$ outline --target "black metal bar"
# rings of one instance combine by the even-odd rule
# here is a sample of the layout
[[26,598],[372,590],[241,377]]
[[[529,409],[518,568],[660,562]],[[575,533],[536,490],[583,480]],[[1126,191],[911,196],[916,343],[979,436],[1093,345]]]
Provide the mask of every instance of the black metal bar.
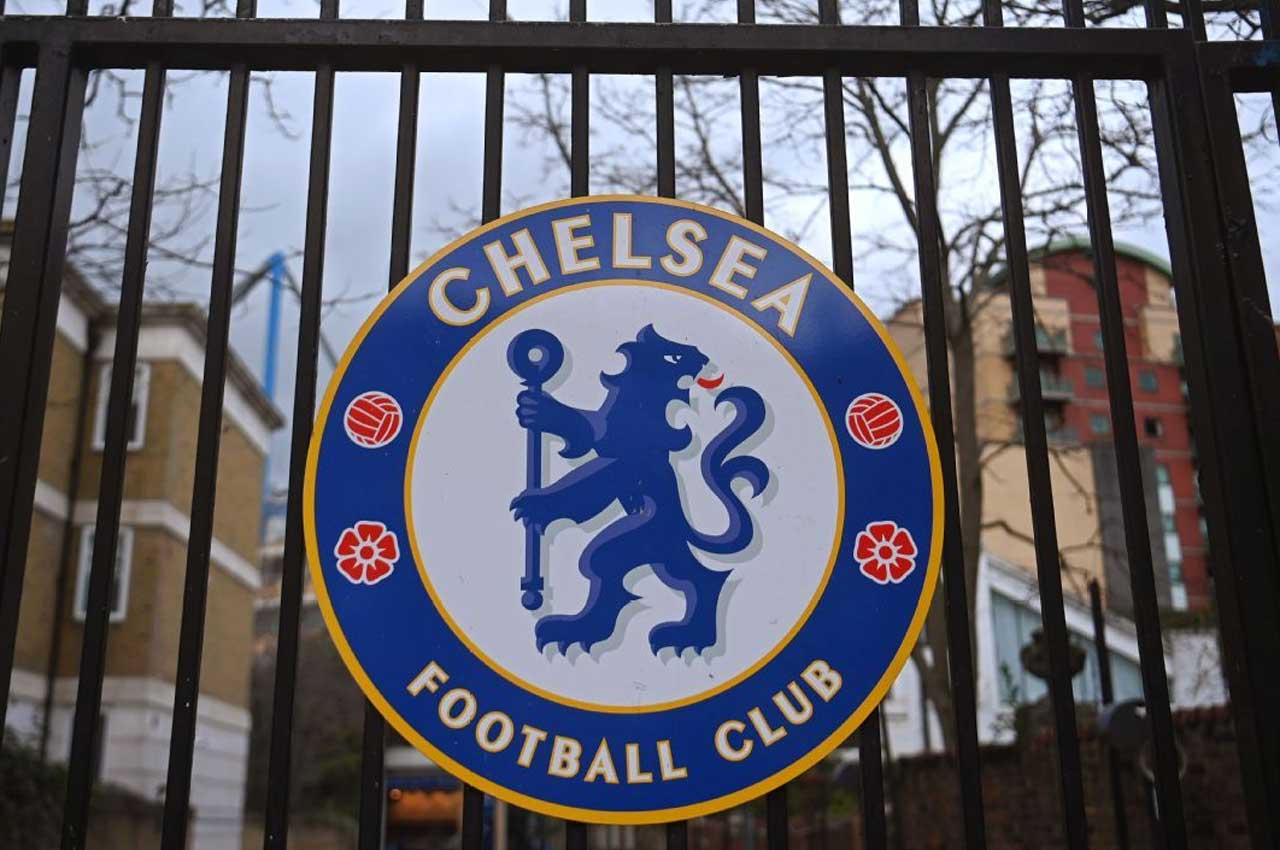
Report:
[[[407,63],[401,71],[395,176],[390,253],[389,283],[392,288],[408,274],[411,248],[413,197],[416,175],[416,153],[421,76],[417,64]],[[424,15],[423,0],[408,0],[406,18],[420,21]]]
[[4,397],[15,400],[0,426],[0,572],[4,573],[0,609],[0,730],[6,717],[15,640],[33,506],[67,236],[86,79],[65,45],[45,47],[40,52],[24,161],[23,175],[0,336],[0,362],[5,363]]
[[1096,579],[1091,579],[1088,586],[1095,645],[1098,661],[1101,701],[1105,706],[1114,703],[1114,689],[1105,624],[1105,618],[1100,585]]
[[[823,76],[824,111],[828,182],[828,202],[832,244],[833,270],[850,288],[854,288],[854,277],[844,110],[843,79],[838,69],[829,69]],[[821,23],[830,26],[840,25],[837,0],[820,0],[819,9]]]
[[[1025,450],[1042,621],[1050,663],[1049,689],[1053,710],[1067,845],[1074,850],[1088,848],[1087,823],[1084,803],[1082,771],[1076,725],[1058,547],[1035,333],[1035,314],[1030,282],[1009,75],[999,72],[989,77],[1009,284]],[[983,26],[1003,30],[1000,0],[983,0]]]
[[[291,743],[305,558],[303,535],[302,497],[306,457],[314,416],[325,252],[335,74],[332,65],[320,65],[315,78],[302,280],[301,309],[295,378],[291,452],[274,687],[266,807],[264,821],[264,850],[285,850],[289,820],[292,751]],[[337,2],[330,2],[321,10],[337,16]],[[362,796],[370,792],[362,784]],[[364,752],[369,752],[366,738]]]
[[[655,71],[656,98],[655,103],[656,125],[657,173],[657,191],[661,197],[675,198],[675,132],[674,109],[674,79],[670,68],[662,67]],[[672,0],[655,0],[655,23],[672,23]]]
[[[406,111],[416,126],[419,72],[440,69],[486,71],[485,182],[482,209],[486,221],[498,216],[501,198],[503,84],[505,70],[547,71],[573,74],[571,184],[575,195],[589,191],[588,68],[591,73],[655,73],[659,193],[675,195],[674,73],[738,73],[742,90],[745,213],[764,220],[758,73],[821,75],[824,87],[834,266],[845,280],[853,280],[843,137],[842,76],[849,74],[905,74],[912,122],[917,227],[934,424],[944,445],[944,486],[956,496],[945,321],[948,306],[928,134],[928,75],[990,75],[1046,632],[1069,844],[1084,847],[1084,811],[1068,677],[1063,680],[1066,641],[1032,323],[1009,78],[1020,74],[1071,79],[1074,87],[1115,422],[1133,421],[1092,83],[1094,75],[1153,79],[1163,182],[1254,841],[1265,843],[1275,832],[1271,804],[1280,788],[1280,733],[1267,726],[1280,704],[1280,686],[1267,676],[1280,637],[1276,634],[1277,517],[1275,350],[1264,348],[1262,315],[1245,314],[1260,291],[1259,254],[1230,96],[1232,85],[1273,85],[1274,67],[1239,60],[1201,88],[1192,62],[1192,40],[1205,37],[1199,0],[1187,6],[1187,32],[1079,32],[1084,14],[1073,0],[1066,10],[1072,33],[918,28],[918,8],[904,0],[904,30],[834,26],[835,2],[820,0],[821,27],[755,27],[751,0],[739,0],[740,25],[585,25],[585,0],[573,0],[569,24],[5,19],[0,132],[16,103],[18,68],[38,53],[37,93],[56,91],[56,99],[36,102],[31,133],[54,132],[56,158],[29,145],[0,350],[7,373],[0,378],[22,415],[0,425],[0,553],[5,557],[0,601],[0,673],[11,667],[86,66],[149,66],[141,126],[142,136],[159,131],[159,94],[148,88],[162,67],[235,67],[230,102],[250,67],[316,69],[328,76],[329,113],[321,120],[322,86],[317,79],[316,129],[323,123],[324,145],[314,144],[266,846],[283,846],[288,800],[289,720],[301,589],[298,458],[314,404],[328,148],[335,67],[402,72],[401,111],[391,263],[392,281],[408,270],[415,132],[405,127]],[[175,708],[164,845],[181,846],[189,796],[240,167],[224,172]],[[983,847],[984,839],[969,614],[958,514],[948,498],[943,571],[967,847]],[[1168,714],[1166,685],[1135,441],[1131,428],[1115,428],[1147,699]],[[138,325],[127,333],[128,309],[139,309],[150,198],[135,189],[109,417],[118,445],[130,395]],[[108,447],[89,600],[94,614],[84,634],[94,653],[103,654],[110,573],[114,562],[124,452]],[[360,847],[374,847],[381,837],[383,723],[371,710],[365,724]],[[1163,841],[1183,846],[1170,721],[1167,737],[1153,715]],[[883,846],[883,808],[869,796],[881,787],[879,729],[870,718],[860,737],[869,846]],[[92,749],[104,669],[88,655],[82,670],[73,753]],[[465,789],[462,847],[479,850],[483,832],[483,794]],[[787,846],[786,791],[780,788],[766,800],[769,847]],[[86,805],[93,782],[74,759],[67,807]],[[584,824],[569,824],[565,844],[577,850],[588,842]],[[83,812],[64,822],[74,847],[83,843]],[[689,840],[682,824],[668,828],[668,846],[681,850]],[[1268,45],[1229,46],[1231,57],[1258,56]],[[1214,299],[1201,282],[1221,282],[1230,297]],[[670,21],[670,0],[656,0],[655,20]],[[1158,0],[1147,0],[1153,27],[1165,14]],[[337,0],[322,0],[322,17],[337,17]],[[989,26],[999,16],[998,0],[985,0]],[[409,0],[407,18],[420,18],[422,0]],[[506,18],[502,0],[491,4],[491,20]],[[157,102],[154,128],[147,121],[148,96]],[[1227,55],[1218,45],[1204,47],[1203,57]],[[68,12],[83,12],[85,0],[69,0]],[[317,205],[317,155],[324,158]],[[1226,258],[1213,256],[1213,244],[1226,244]],[[243,90],[238,129],[243,157]],[[11,145],[13,117],[0,147]]]
[[1236,315],[1258,441],[1263,453],[1263,470],[1271,497],[1268,501],[1271,528],[1280,529],[1280,440],[1275,439],[1280,432],[1280,367],[1274,328],[1274,305],[1270,304],[1250,183],[1233,92],[1226,74],[1208,72],[1200,67],[1206,114],[1206,126],[1220,206],[1225,259],[1230,270],[1229,280],[1234,297]]
[[[116,348],[113,358],[111,395],[108,404],[107,428],[95,542],[106,526],[113,553],[123,490],[124,461],[126,456],[128,404],[132,394],[144,286],[166,75],[164,68],[156,64],[146,71],[134,174],[120,310],[116,331]],[[188,571],[184,592],[182,617],[162,823],[162,840],[166,846],[185,847],[189,813],[189,801],[197,714],[209,543],[204,544],[204,556],[199,555],[199,538],[193,538],[188,550]],[[152,14],[171,15],[171,3],[156,2]],[[221,429],[219,411],[211,416]],[[198,442],[197,467],[202,460]],[[222,374],[215,379],[221,390]],[[192,499],[201,497],[198,487]],[[212,365],[206,360],[206,375]]]
[[[129,362],[120,369],[113,369],[112,390],[122,394],[108,411],[108,437],[115,437],[118,450],[104,455],[102,477],[104,486],[99,498],[97,522],[104,527],[95,531],[91,568],[89,578],[74,720],[73,724],[63,816],[61,845],[64,850],[76,850],[85,846],[89,804],[94,779],[92,754],[95,750],[106,657],[107,628],[111,605],[109,595],[116,559],[117,522],[123,473],[125,399],[132,386],[133,364]],[[67,171],[60,170],[59,181],[66,180],[66,204],[70,204],[75,165],[68,164]],[[68,88],[68,100],[83,100],[85,78],[80,74],[79,81]],[[67,127],[64,131],[63,143],[79,132]],[[131,247],[138,253],[141,247],[135,234]],[[117,340],[117,352],[132,345]],[[134,296],[140,302],[139,281]],[[121,331],[128,332],[122,315]],[[114,483],[114,493],[105,485]],[[144,235],[141,250],[146,250]]]
[[1267,41],[1237,42],[1210,42],[1196,45],[1195,50],[1198,63],[1206,76],[1222,75],[1228,79],[1232,90],[1237,93],[1275,93],[1280,86],[1280,65],[1275,59],[1277,38]]
[[[482,219],[485,223],[501,216],[501,201],[505,75],[503,65],[489,64],[486,70],[486,86],[484,128],[484,152],[482,196]],[[484,834],[484,794],[478,789],[464,784],[460,843],[462,850],[482,850]],[[489,20],[491,24],[505,21],[507,16],[507,0],[489,0]]]
[[[828,204],[830,219],[833,270],[850,288],[854,290],[854,273],[843,94],[843,78],[836,68],[823,73],[824,122],[828,179]],[[871,850],[883,850],[887,845],[883,756],[880,713],[878,707],[864,721],[858,732],[858,740],[865,846]],[[819,0],[819,21],[826,26],[839,26],[839,10],[836,0]]]
[[478,789],[469,785],[463,785],[463,798],[461,832],[461,850],[479,850],[483,847],[484,817],[484,794]]
[[[1152,725],[1157,785],[1165,847],[1182,849],[1187,846],[1176,748],[1159,615],[1158,600],[1149,533],[1140,452],[1137,437],[1123,315],[1115,259],[1100,129],[1092,77],[1081,74],[1072,82],[1088,222],[1101,326],[1126,549],[1145,696]],[[1084,28],[1085,22],[1082,0],[1064,0],[1064,10],[1069,27]]]
[[505,76],[501,66],[490,66],[486,74],[486,85],[484,131],[484,171],[482,209],[482,220],[490,221],[500,216],[502,175],[503,118],[505,86]]
[[[741,68],[739,72],[743,163],[744,175],[744,209],[747,219],[763,224],[764,216],[759,87],[758,72],[752,68]],[[743,24],[755,24],[755,0],[738,0],[738,23]]]
[[688,821],[675,821],[667,824],[665,832],[666,836],[666,850],[688,850]]
[[85,83],[84,71],[72,63],[68,46],[54,44],[41,49],[35,80],[11,257],[0,329],[0,396],[9,400],[8,416],[0,417],[0,586],[0,729],[6,717],[26,559],[63,267]]
[[214,509],[219,460],[235,259],[249,81],[247,68],[233,69],[229,86],[215,241],[193,487],[192,504],[201,508],[192,512],[186,568],[165,811],[163,827],[168,846],[185,846],[192,763],[197,717]]
[[[392,289],[408,274],[412,231],[413,191],[415,181],[418,105],[421,78],[416,65],[406,64],[401,72],[395,179],[393,196],[388,288]],[[357,844],[358,850],[380,850],[384,842],[386,722],[371,702],[365,699],[362,732],[361,769]],[[406,19],[421,20],[423,16],[423,0],[410,0],[406,5]]]
[[[977,731],[976,686],[968,583],[960,515],[946,315],[952,294],[945,273],[932,148],[930,96],[926,76],[918,70],[907,75],[907,92],[916,217],[916,230],[931,417],[938,445],[946,500],[942,568],[952,708],[957,740],[957,766],[966,849],[979,850],[986,847],[985,819],[981,777],[981,759]],[[919,27],[919,0],[900,0],[900,24]]]
[[[505,78],[503,66],[491,64],[486,67],[486,85],[484,127],[484,148],[482,210],[482,221],[492,221],[500,216],[501,203]],[[501,22],[506,20],[506,0],[490,0],[489,19],[491,23]]]
[[766,850],[789,850],[788,786],[784,784],[768,793],[765,798],[766,832]]
[[1275,611],[1277,562],[1273,529],[1269,529],[1260,445],[1249,414],[1249,395],[1234,325],[1234,300],[1205,286],[1230,280],[1229,269],[1217,251],[1222,239],[1212,175],[1198,69],[1191,54],[1171,55],[1163,77],[1150,83],[1151,105],[1179,323],[1183,347],[1204,512],[1208,527],[1214,583],[1221,613],[1219,619],[1251,839],[1255,847],[1273,846],[1280,832],[1275,801],[1280,799],[1280,731],[1271,720],[1280,713],[1280,685],[1273,673],[1275,657],[1280,657],[1280,639]]
[[[931,417],[937,439],[945,497],[945,511],[942,568],[952,706],[956,732],[960,792],[966,849],[980,850],[986,846],[985,820],[981,779],[981,761],[977,730],[976,687],[968,581],[961,527],[947,328],[947,310],[964,309],[951,301],[951,288],[946,276],[932,152],[930,105],[926,77],[918,72],[907,76],[908,109],[916,212],[916,226]],[[907,26],[919,18],[916,0],[902,0],[902,20]]]
[[[49,646],[45,666],[45,678],[39,737],[38,753],[42,760],[50,760],[49,748],[58,669],[61,662],[65,631],[63,618],[51,615],[48,619]],[[94,368],[94,358],[100,337],[100,329],[90,321],[88,328],[85,349],[82,355],[75,424],[72,446],[83,446],[88,424],[88,413],[90,409],[90,391]],[[65,611],[72,567],[76,525],[74,511],[68,509],[63,519],[52,608],[51,612]],[[70,502],[79,491],[85,452],[76,451],[71,459],[65,486]]]
[[862,795],[865,847],[869,850],[884,850],[887,846],[887,826],[885,812],[885,797],[881,721],[881,712],[878,707],[867,716],[858,731],[859,764]]
[[[574,66],[571,77],[571,196],[579,197],[589,195],[589,121],[590,109],[589,100],[590,84],[586,65]],[[581,23],[587,21],[587,0],[570,0],[570,22]]]
[[[1114,690],[1100,584],[1094,579],[1088,585],[1100,684],[1101,702],[1105,707],[1114,704]],[[1129,850],[1130,846],[1125,796],[1119,754],[1108,746],[1108,764],[1115,833],[1115,844],[1118,850]]]
[[[1088,844],[1081,763],[1075,717],[1059,555],[1035,334],[1035,312],[1030,281],[1009,76],[999,72],[989,77],[1012,312],[1018,382],[1022,401],[1022,420],[1042,621],[1050,663],[1049,689],[1053,708],[1067,846],[1073,850],[1084,850]],[[998,0],[984,0],[984,20],[987,27],[999,28],[1001,24]]]
[[587,850],[588,846],[588,828],[586,823],[575,821],[565,820],[565,850]]
[[[92,607],[93,570],[101,570],[107,587],[114,571],[128,442],[128,409],[133,392],[155,178],[165,83],[165,70],[158,66],[148,67],[144,80],[122,279],[121,294],[115,328],[115,339],[100,478],[88,607]],[[106,619],[103,615],[101,631],[91,631],[87,616],[84,638],[85,645],[93,643],[104,654],[107,640]],[[171,773],[168,788],[173,788],[172,771],[176,762],[184,760],[171,750],[169,765]],[[72,828],[82,837],[86,824],[82,821]],[[153,13],[166,14],[165,6],[159,2]],[[104,614],[109,614],[109,601],[103,599]],[[99,710],[94,709],[90,715],[95,722]],[[95,746],[90,740],[87,751],[92,752]],[[100,703],[100,686],[94,702]],[[90,730],[96,735],[96,721]],[[85,683],[82,665],[81,684]],[[166,798],[166,813],[171,804]],[[184,762],[190,763],[189,751]],[[74,500],[74,489],[68,495]]]
[[357,850],[381,850],[384,841],[385,731],[385,721],[374,705],[365,699],[362,729],[360,791],[358,807],[358,827]]
[[[1261,0],[1257,7],[1262,16],[1262,36],[1272,41],[1280,37],[1280,0]],[[1271,114],[1276,116],[1276,120],[1280,120],[1280,78],[1276,68],[1272,68],[1272,76],[1271,83],[1268,89],[1271,93]]]
[[1261,0],[1259,7],[1263,36],[1268,39],[1276,38],[1280,33],[1280,0]]
[[[758,74],[753,69],[745,68],[740,70],[740,90],[742,149],[744,176],[744,207],[746,218],[758,224],[764,225],[763,183]],[[769,850],[787,850],[789,839],[789,827],[787,815],[787,789],[784,785],[766,794],[766,838]],[[738,0],[737,7],[738,23],[748,25],[755,25],[755,0]]]
[[[675,174],[675,132],[674,77],[669,68],[659,68],[655,75],[655,112],[657,168],[657,191],[659,196],[674,198],[676,193]],[[666,824],[665,839],[667,850],[688,850],[689,826],[687,821],[677,821]],[[672,0],[655,0],[654,15],[656,23],[667,24],[672,22]]]
[[197,720],[210,558],[222,424],[240,194],[249,83],[248,69],[233,69],[229,86],[215,241],[193,487],[192,504],[203,508],[192,512],[188,544],[164,817],[162,825],[165,846],[184,846],[188,825],[191,776]]
[[[1274,40],[1280,38],[1280,0],[1259,0],[1259,9],[1262,31],[1265,40]],[[1269,87],[1274,117],[1280,122],[1280,79],[1273,78]],[[1280,71],[1280,69],[1273,68],[1273,72]],[[1275,75],[1280,77],[1280,72]]]
[[1207,35],[1202,0],[1183,0],[1183,27],[1192,34],[1196,41],[1202,42],[1207,40]]
[[[570,153],[571,195],[577,197],[589,195],[589,80],[585,66],[578,66],[572,71],[571,94],[571,149]],[[565,850],[588,850],[588,828],[586,824],[578,821],[565,821]],[[574,22],[586,22],[587,0],[570,0],[570,20]]]
[[6,16],[3,38],[14,46],[14,62],[30,55],[22,44],[40,44],[55,37],[73,42],[86,67],[139,68],[157,60],[172,69],[227,69],[233,56],[256,70],[311,70],[331,60],[337,69],[398,72],[405,62],[416,61],[422,71],[484,72],[498,55],[507,73],[569,73],[576,66],[588,66],[594,74],[652,74],[664,66],[679,74],[732,74],[749,67],[760,74],[819,76],[833,65],[846,76],[904,76],[913,69],[931,76],[986,76],[996,65],[1012,77],[1065,78],[1080,70],[1118,79],[1149,79],[1157,76],[1166,53],[1186,49],[1191,38],[1180,31],[1097,28],[1086,38],[1059,28],[1011,28],[996,34],[985,28],[843,26],[676,23],[661,26],[645,23],[502,22],[447,20],[219,20],[92,17],[60,20],[53,27],[46,16]]
[[1143,4],[1146,26],[1149,29],[1167,29],[1168,25],[1167,15],[1167,11],[1163,0],[1144,0]]

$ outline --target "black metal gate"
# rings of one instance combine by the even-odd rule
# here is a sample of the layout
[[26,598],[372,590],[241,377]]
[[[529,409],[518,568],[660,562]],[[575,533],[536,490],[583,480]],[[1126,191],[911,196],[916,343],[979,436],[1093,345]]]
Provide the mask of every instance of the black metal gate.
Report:
[[[315,73],[301,316],[265,845],[283,848],[289,820],[290,737],[304,564],[299,496],[315,400],[335,71],[393,71],[402,74],[389,280],[407,274],[420,72],[469,71],[486,73],[483,218],[499,216],[505,73],[548,72],[572,75],[571,185],[574,196],[588,194],[588,88],[592,74],[652,74],[657,81],[657,175],[660,194],[674,196],[676,180],[673,74],[713,74],[738,78],[747,215],[760,223],[764,214],[758,75],[803,75],[823,79],[834,271],[853,281],[853,257],[840,89],[842,76],[884,76],[906,79],[933,422],[948,494],[941,605],[946,606],[965,847],[987,846],[975,711],[975,671],[962,562],[927,81],[951,76],[989,79],[1024,416],[1038,577],[1050,665],[1065,842],[1073,850],[1089,846],[1040,386],[1010,78],[1056,78],[1071,81],[1078,126],[1143,675],[1154,738],[1154,770],[1163,845],[1188,846],[1151,558],[1093,82],[1098,79],[1143,80],[1148,86],[1227,666],[1253,847],[1280,847],[1280,368],[1233,94],[1266,91],[1280,108],[1280,4],[1259,0],[1264,39],[1250,42],[1208,42],[1201,0],[1184,0],[1184,29],[1169,29],[1164,0],[1145,0],[1147,28],[1087,28],[1084,0],[1062,0],[1065,27],[1003,30],[1001,0],[984,0],[982,27],[921,27],[917,0],[900,0],[900,26],[864,27],[838,21],[836,0],[820,0],[818,25],[756,24],[753,0],[737,0],[738,24],[673,24],[671,0],[655,0],[654,23],[588,23],[586,0],[571,0],[569,23],[507,22],[505,0],[490,0],[489,21],[423,21],[423,0],[410,0],[403,22],[339,19],[338,0],[322,0],[318,21],[256,19],[254,0],[239,0],[235,20],[172,18],[172,0],[155,0],[152,18],[87,17],[87,0],[68,0],[65,17],[0,16],[0,186],[6,181],[22,69],[36,70],[0,343],[0,713],[7,704],[88,72],[100,68],[146,68],[62,836],[64,848],[82,848],[93,779],[92,756],[104,674],[109,584],[117,537],[126,460],[127,399],[131,398],[166,73],[170,68],[231,71],[162,841],[167,849],[185,846],[250,70],[295,70]],[[365,716],[359,836],[362,849],[381,846],[383,721],[370,709]],[[865,845],[880,849],[887,844],[879,724],[869,721],[860,733]],[[787,847],[786,787],[766,801],[769,850]],[[467,790],[462,829],[463,850],[482,847],[482,802],[479,792]],[[567,825],[568,850],[585,848],[587,831],[581,823]],[[685,824],[671,824],[667,847],[686,847]]]

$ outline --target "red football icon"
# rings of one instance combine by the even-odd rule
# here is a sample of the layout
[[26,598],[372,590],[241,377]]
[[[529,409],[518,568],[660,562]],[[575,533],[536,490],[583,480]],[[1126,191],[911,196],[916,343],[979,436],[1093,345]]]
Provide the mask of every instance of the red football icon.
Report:
[[849,433],[858,444],[869,449],[884,449],[895,443],[902,433],[903,421],[901,410],[893,400],[879,393],[866,393],[855,398],[848,408],[846,414],[846,425]]
[[403,420],[403,413],[395,399],[383,392],[369,391],[359,395],[348,405],[344,417],[345,430],[350,439],[358,445],[367,448],[379,448],[391,442],[399,434]]

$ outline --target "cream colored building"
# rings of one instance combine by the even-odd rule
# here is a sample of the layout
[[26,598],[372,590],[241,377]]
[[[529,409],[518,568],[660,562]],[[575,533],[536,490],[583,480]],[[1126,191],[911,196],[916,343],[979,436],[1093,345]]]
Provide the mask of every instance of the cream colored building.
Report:
[[[1106,601],[1116,689],[1120,698],[1142,694],[1103,356],[1103,343],[1087,241],[1073,240],[1055,244],[1034,256],[1030,277],[1037,327],[1037,344],[1058,544],[1068,627],[1075,641],[1090,650],[1085,670],[1073,680],[1078,701],[1097,701],[1099,693],[1088,603],[1088,583],[1097,580]],[[1032,515],[1013,345],[1010,297],[999,278],[987,290],[971,294],[974,350],[974,397],[982,470],[982,553],[975,599],[971,600],[977,643],[979,733],[983,740],[1001,740],[1011,732],[1008,716],[1014,705],[1040,698],[1045,686],[1024,671],[1017,654],[1040,623]],[[1117,246],[1117,266],[1153,557],[1159,601],[1164,609],[1202,609],[1210,604],[1204,544],[1171,281],[1167,266],[1158,258],[1127,246]],[[941,741],[936,719],[926,727],[918,677],[909,664],[885,704],[885,715],[899,753],[919,752]],[[914,300],[885,321],[927,397],[928,384],[921,304]]]
[[[205,347],[205,314],[190,304],[147,304],[143,309],[104,680],[97,780],[124,787],[148,800],[163,801],[171,724]],[[60,301],[8,712],[9,731],[37,747],[43,742],[50,760],[65,760],[69,751],[103,445],[108,382],[115,339],[113,311],[70,269]],[[254,596],[261,583],[257,562],[263,467],[270,435],[283,421],[245,366],[232,354],[226,384],[193,776],[191,846],[200,850],[239,850],[241,839],[250,720],[248,697]],[[0,261],[7,266],[8,242],[0,244]]]

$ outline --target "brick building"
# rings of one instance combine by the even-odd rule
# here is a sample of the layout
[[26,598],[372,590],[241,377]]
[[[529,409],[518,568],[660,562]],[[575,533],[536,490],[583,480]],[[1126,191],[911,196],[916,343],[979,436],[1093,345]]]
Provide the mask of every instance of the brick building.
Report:
[[[1174,609],[1204,610],[1210,603],[1204,529],[1201,521],[1195,460],[1170,272],[1166,263],[1135,248],[1119,248],[1117,266],[1138,438],[1154,470],[1155,500],[1161,533],[1154,551],[1163,557],[1169,580],[1168,606]],[[1105,451],[1095,464],[1095,476],[1101,478],[1115,462],[1110,454],[1112,435],[1096,294],[1092,285],[1092,260],[1085,243],[1065,242],[1050,246],[1040,261],[1043,272],[1043,295],[1037,302],[1056,301],[1066,304],[1066,350],[1041,353],[1043,386],[1062,386],[1067,391],[1046,396],[1060,418],[1060,428],[1078,435],[1079,442]],[[1127,612],[1131,605],[1126,589],[1117,586],[1115,569],[1107,571],[1113,608]],[[1113,551],[1123,548],[1122,538],[1107,547]],[[1103,499],[1111,496],[1103,486]]]
[[[96,770],[101,782],[125,788],[146,800],[162,801],[166,775],[204,354],[205,315],[195,304],[146,304],[143,309],[108,642]],[[19,625],[6,732],[42,750],[51,761],[65,760],[69,751],[104,436],[110,364],[114,346],[114,310],[69,268],[60,301]],[[257,556],[263,468],[270,433],[283,422],[246,367],[232,354],[226,388],[194,768],[192,847],[204,850],[240,848],[250,725],[248,698],[254,595],[260,584]],[[0,264],[7,266],[8,240],[0,244]]]
[[[1092,261],[1087,241],[1069,240],[1052,244],[1033,257],[1030,277],[1037,323],[1037,345],[1068,626],[1078,644],[1090,648],[1086,668],[1074,681],[1078,701],[1094,701],[1099,695],[1087,597],[1088,583],[1097,581],[1104,592],[1118,696],[1141,695],[1128,568]],[[1021,409],[1012,340],[1010,300],[1000,275],[973,298],[974,398],[983,472],[982,560],[974,609],[977,646],[980,734],[987,740],[1008,740],[1007,718],[1016,705],[1041,698],[1045,685],[1024,671],[1018,654],[1040,622]],[[1166,263],[1140,249],[1117,245],[1117,268],[1158,599],[1163,610],[1205,611],[1211,604],[1205,537],[1199,506],[1196,470],[1170,273]],[[920,699],[919,680],[908,667],[885,706],[892,734],[897,716],[903,752],[927,750],[937,739]],[[922,387],[928,387],[919,301],[905,304],[886,322]],[[1220,676],[1215,668],[1199,694],[1174,686],[1192,705],[1221,699]],[[1169,640],[1167,664],[1175,678],[1200,678],[1201,670],[1183,670],[1172,652],[1186,641]]]

